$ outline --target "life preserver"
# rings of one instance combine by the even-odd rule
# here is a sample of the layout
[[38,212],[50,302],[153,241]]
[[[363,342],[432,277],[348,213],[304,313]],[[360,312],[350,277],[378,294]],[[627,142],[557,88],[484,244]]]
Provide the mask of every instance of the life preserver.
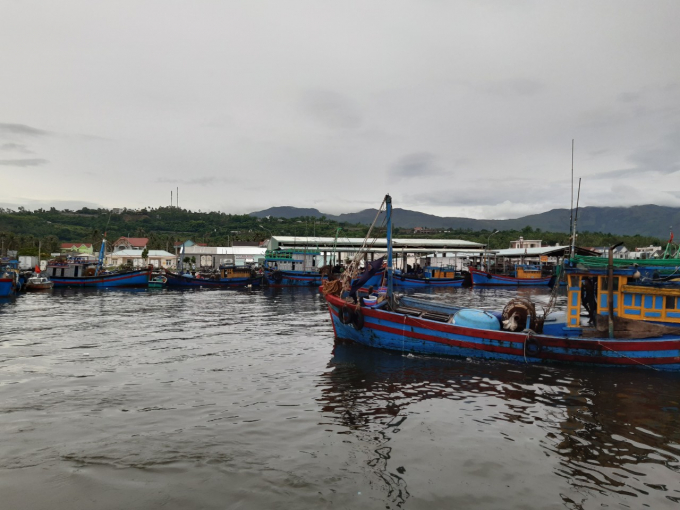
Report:
[[540,343],[534,338],[530,336],[525,342],[525,350],[526,354],[534,356],[540,354],[542,347]]
[[364,324],[364,316],[360,309],[357,309],[354,313],[354,318],[353,316],[352,324],[357,331],[361,330],[363,328]]
[[339,317],[342,324],[348,324],[353,323],[354,317],[355,315],[353,311],[347,306],[343,306],[343,307],[340,311]]
[[97,271],[93,268],[89,268],[85,271],[85,275],[88,276],[94,276],[96,272]]
[[283,275],[280,270],[279,272],[278,270],[272,273],[272,278],[275,282],[280,283],[283,279]]

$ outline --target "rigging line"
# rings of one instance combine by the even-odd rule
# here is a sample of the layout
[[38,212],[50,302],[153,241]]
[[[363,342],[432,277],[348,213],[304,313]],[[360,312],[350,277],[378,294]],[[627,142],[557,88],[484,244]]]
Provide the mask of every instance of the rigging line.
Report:
[[597,341],[597,343],[606,349],[620,356],[621,357],[628,359],[645,367],[657,371],[661,371],[650,365],[648,365],[628,356],[612,349],[605,345],[600,341]]

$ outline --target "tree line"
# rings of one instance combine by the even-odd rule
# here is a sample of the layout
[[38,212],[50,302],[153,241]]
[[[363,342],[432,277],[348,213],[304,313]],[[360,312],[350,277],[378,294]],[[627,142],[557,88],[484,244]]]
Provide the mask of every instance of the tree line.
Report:
[[[0,242],[4,254],[8,250],[16,250],[21,255],[37,255],[39,245],[43,254],[59,252],[61,242],[91,243],[95,252],[99,251],[104,234],[110,243],[122,236],[149,238],[147,249],[173,251],[174,244],[188,240],[213,246],[229,246],[240,241],[263,241],[272,235],[338,237],[365,237],[369,225],[354,224],[313,217],[281,218],[259,218],[245,214],[239,215],[220,212],[198,212],[172,207],[148,208],[133,210],[118,210],[82,208],[78,210],[39,209],[31,211],[21,207],[17,210],[0,209]],[[517,240],[521,235],[525,239],[541,239],[544,245],[569,244],[569,234],[543,231],[527,226],[521,230],[508,230],[495,233],[489,230],[473,231],[469,229],[442,229],[423,235],[415,235],[412,229],[394,228],[393,237],[458,239],[487,244],[493,249],[509,248],[511,240]],[[577,245],[587,247],[609,246],[622,241],[629,250],[652,245],[665,246],[666,241],[652,236],[624,236],[598,232],[580,232],[577,238]],[[376,236],[385,236],[384,227],[373,230]]]

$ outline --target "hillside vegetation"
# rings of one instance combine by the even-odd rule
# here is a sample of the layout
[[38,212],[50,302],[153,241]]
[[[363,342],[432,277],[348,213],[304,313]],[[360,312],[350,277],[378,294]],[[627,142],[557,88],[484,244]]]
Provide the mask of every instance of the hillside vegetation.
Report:
[[[171,207],[163,207],[155,209],[127,210],[117,213],[105,209],[55,210],[57,209],[31,211],[21,208],[17,211],[0,209],[0,241],[4,250],[18,250],[20,255],[37,255],[40,242],[44,254],[56,252],[62,242],[92,243],[98,251],[105,232],[110,243],[121,236],[149,238],[148,249],[162,249],[172,252],[174,243],[188,240],[215,246],[228,246],[238,241],[261,241],[273,235],[334,237],[339,230],[338,237],[364,237],[377,211],[373,211],[366,223],[330,219],[324,215],[315,216],[305,215],[283,218],[227,214],[219,212],[197,212]],[[394,232],[394,237],[421,237],[468,240],[486,244],[489,240],[492,248],[508,248],[511,241],[522,236],[526,239],[541,239],[544,244],[566,244],[570,241],[566,233],[558,231],[546,231],[527,224],[518,228],[506,228],[491,236],[494,227],[472,228],[442,228],[426,235],[414,235],[412,227],[405,227],[397,222]],[[637,235],[628,236],[584,231],[579,233],[578,242],[579,246],[607,246],[623,241],[629,249],[652,245],[663,245],[667,241],[660,237]],[[384,228],[378,235],[385,236]],[[341,215],[343,219],[352,215]]]

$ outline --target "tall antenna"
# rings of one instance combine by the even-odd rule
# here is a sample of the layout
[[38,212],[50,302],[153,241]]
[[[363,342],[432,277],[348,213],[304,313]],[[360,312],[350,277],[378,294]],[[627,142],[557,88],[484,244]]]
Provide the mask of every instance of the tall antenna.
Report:
[[576,232],[576,228],[578,216],[578,212],[579,206],[580,196],[581,178],[579,178],[578,190],[577,195],[576,210],[574,215],[573,228],[571,251],[573,257],[575,250]]
[[[574,236],[573,228],[574,208],[573,210],[574,203],[573,205],[574,191],[574,172],[573,168],[574,156],[574,139],[572,139],[572,147],[571,170],[571,194],[570,217],[570,223],[569,227],[572,232],[572,241],[571,246],[573,246],[573,234]],[[570,258],[573,257],[573,249],[570,253]]]
[[171,189],[171,202],[170,207],[174,206],[173,205],[173,193]]
[[[177,186],[176,200],[177,208],[179,208],[178,201],[179,193],[178,188]],[[573,192],[572,190],[572,194],[573,196]],[[572,199],[573,201],[573,198]]]

